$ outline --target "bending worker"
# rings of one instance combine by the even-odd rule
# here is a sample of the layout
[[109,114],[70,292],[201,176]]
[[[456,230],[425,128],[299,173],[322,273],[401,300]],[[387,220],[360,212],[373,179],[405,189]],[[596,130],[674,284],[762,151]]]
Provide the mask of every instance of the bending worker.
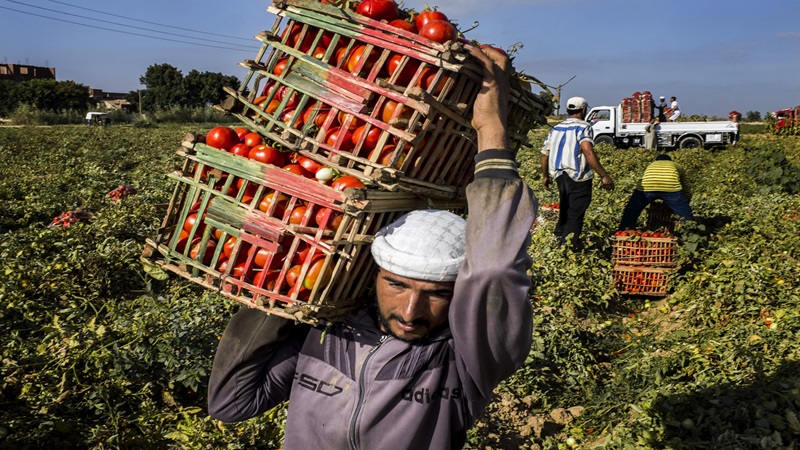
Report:
[[655,161],[648,165],[641,179],[632,194],[623,212],[619,226],[619,230],[635,229],[640,213],[654,200],[661,200],[677,215],[686,220],[695,220],[689,204],[690,198],[690,192],[683,169],[671,160],[669,156],[663,153],[657,156]]
[[532,342],[532,308],[528,298],[530,279],[526,272],[532,261],[527,251],[537,206],[533,192],[518,176],[513,152],[507,149],[508,57],[493,49],[468,48],[484,67],[483,87],[474,104],[472,124],[477,132],[478,148],[474,180],[467,188],[468,220],[448,212],[429,210],[413,211],[377,232],[371,251],[378,268],[374,295],[361,310],[329,323],[327,327],[303,325],[253,309],[243,308],[233,316],[222,337],[213,364],[208,393],[210,416],[226,422],[241,421],[263,413],[288,399],[284,449],[439,449],[462,448],[468,431],[490,401],[495,387],[524,364]]

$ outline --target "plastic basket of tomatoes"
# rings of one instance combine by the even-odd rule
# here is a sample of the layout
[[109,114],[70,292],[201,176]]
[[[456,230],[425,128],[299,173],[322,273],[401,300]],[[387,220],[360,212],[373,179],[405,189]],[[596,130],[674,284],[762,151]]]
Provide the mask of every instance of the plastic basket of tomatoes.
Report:
[[670,278],[673,270],[668,268],[629,266],[616,265],[612,270],[612,274],[616,289],[622,294],[652,296],[665,296],[669,294]]
[[[319,164],[314,173],[311,163],[301,160],[302,156],[278,151],[266,143],[252,148],[259,152],[264,146],[276,151],[267,163],[233,151],[208,145],[196,136],[188,135],[179,153],[184,159],[183,168],[170,175],[176,183],[172,199],[156,238],[147,240],[142,262],[150,269],[165,269],[247,305],[281,316],[311,323],[325,317],[335,316],[358,304],[371,284],[376,268],[368,249],[375,231],[409,211],[427,207],[445,207],[457,211],[464,206],[459,201],[432,203],[413,194],[369,189],[352,176],[337,174],[331,177],[318,173],[332,170]],[[207,140],[219,145],[218,136],[208,133]]]
[[624,230],[616,232],[613,238],[612,253],[612,262],[617,264],[660,267],[676,267],[677,238],[663,231],[648,231]]
[[[365,0],[354,10],[311,0],[288,0],[267,8],[277,17],[273,27],[257,36],[264,44],[256,57],[241,64],[250,71],[238,91],[228,90],[229,98],[218,107],[235,115],[249,127],[290,149],[319,155],[365,182],[372,182],[387,190],[429,191],[432,196],[455,197],[471,181],[476,148],[470,120],[471,106],[481,87],[482,70],[464,48],[455,28],[440,11],[423,11],[412,19],[391,0]],[[527,130],[546,121],[551,105],[523,87],[524,83],[515,78],[509,115],[512,146],[527,144]]]

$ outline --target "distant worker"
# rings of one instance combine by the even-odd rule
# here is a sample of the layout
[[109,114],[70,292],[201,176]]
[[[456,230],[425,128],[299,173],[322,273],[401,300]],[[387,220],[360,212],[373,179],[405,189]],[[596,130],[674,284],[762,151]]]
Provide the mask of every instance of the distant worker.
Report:
[[672,112],[668,120],[671,121],[676,121],[681,115],[681,113],[678,102],[677,103],[676,97],[672,96],[670,99],[671,103],[670,108]]
[[658,121],[661,122],[666,122],[667,118],[665,114],[665,108],[667,108],[667,105],[664,96],[660,96],[659,99],[660,102],[658,104],[654,104],[654,108],[657,109],[658,113]]
[[574,250],[580,249],[579,238],[583,225],[586,211],[591,202],[592,194],[592,182],[595,172],[601,177],[602,187],[608,189],[614,189],[614,183],[601,164],[593,149],[593,133],[591,125],[584,120],[588,107],[586,100],[581,97],[572,97],[567,102],[567,110],[568,118],[554,127],[545,139],[541,153],[541,164],[544,187],[549,189],[554,178],[558,187],[560,202],[559,218],[554,232],[560,244],[564,243],[569,235],[572,235],[571,245]]
[[669,156],[663,153],[657,156],[655,161],[648,165],[640,181],[631,196],[623,212],[618,230],[626,230],[635,228],[640,214],[649,204],[656,200],[660,200],[676,214],[685,220],[693,221],[694,217],[689,204],[691,194],[682,168],[671,160]]
[[644,147],[647,149],[656,149],[656,126],[659,122],[655,118],[651,118],[645,126],[644,131],[645,131],[644,138]]

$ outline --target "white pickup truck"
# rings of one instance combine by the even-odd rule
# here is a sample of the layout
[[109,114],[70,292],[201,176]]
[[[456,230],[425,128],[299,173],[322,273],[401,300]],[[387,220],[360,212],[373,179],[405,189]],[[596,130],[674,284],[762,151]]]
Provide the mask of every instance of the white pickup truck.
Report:
[[[739,140],[739,122],[725,121],[714,121],[712,122],[662,122],[656,126],[657,144],[658,148],[694,148],[703,147],[708,148],[733,144]],[[600,106],[591,108],[587,115],[586,120],[592,124],[595,144],[604,143],[623,148],[632,147],[640,147],[644,145],[645,123],[628,123],[622,122],[621,106]]]

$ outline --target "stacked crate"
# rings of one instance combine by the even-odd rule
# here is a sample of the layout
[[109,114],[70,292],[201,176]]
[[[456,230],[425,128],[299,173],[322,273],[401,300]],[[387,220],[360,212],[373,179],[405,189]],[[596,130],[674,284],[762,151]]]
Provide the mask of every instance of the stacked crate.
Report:
[[[182,169],[172,175],[177,185],[157,238],[150,240],[142,258],[151,273],[166,269],[242,303],[270,313],[311,323],[340,314],[359,305],[377,270],[368,248],[376,231],[412,209],[435,208],[465,212],[464,190],[474,172],[475,133],[470,124],[471,107],[481,87],[482,70],[458,41],[444,45],[333,6],[310,0],[288,0],[267,8],[276,18],[272,28],[256,36],[263,44],[255,58],[239,64],[249,71],[239,90],[227,89],[229,97],[217,107],[238,118],[246,128],[256,131],[268,145],[304,161],[359,181],[364,187],[340,190],[312,178],[306,178],[205,144],[202,136],[187,136],[179,153],[185,159]],[[509,109],[510,141],[513,149],[528,143],[527,131],[545,121],[552,108],[518,78],[513,79]]]
[[621,294],[656,296],[667,296],[669,289],[670,277],[676,268],[677,238],[660,232],[639,232],[632,230],[618,232],[613,238],[612,253],[612,275],[616,288]]
[[639,92],[638,91],[633,93],[631,97],[623,98],[621,103],[623,123],[644,123],[649,122],[652,117],[653,119],[653,105],[652,96],[649,91]]

